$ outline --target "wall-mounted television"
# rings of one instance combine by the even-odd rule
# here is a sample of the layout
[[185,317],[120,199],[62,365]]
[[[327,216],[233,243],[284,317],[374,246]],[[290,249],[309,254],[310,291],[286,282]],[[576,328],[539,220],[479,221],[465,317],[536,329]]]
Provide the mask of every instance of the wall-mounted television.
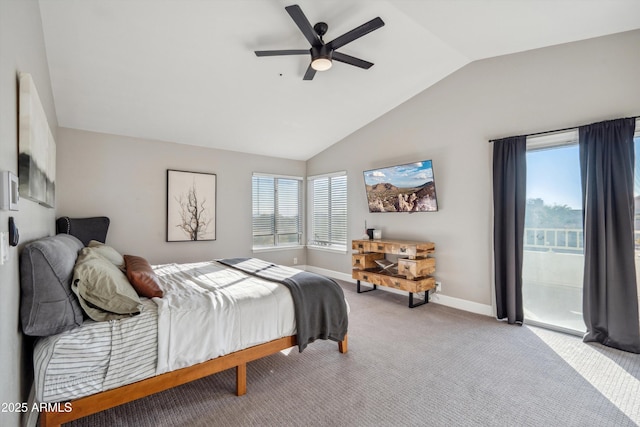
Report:
[[434,212],[438,210],[433,168],[431,159],[423,161],[363,171],[369,212]]

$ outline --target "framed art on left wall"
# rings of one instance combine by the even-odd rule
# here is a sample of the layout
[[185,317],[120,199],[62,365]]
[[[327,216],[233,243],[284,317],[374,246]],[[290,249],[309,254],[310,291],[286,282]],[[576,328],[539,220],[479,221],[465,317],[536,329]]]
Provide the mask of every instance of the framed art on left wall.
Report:
[[19,192],[21,197],[35,201],[52,209],[55,205],[56,145],[48,123],[46,115],[31,75],[27,73],[19,73],[19,147],[18,162]]
[[190,241],[204,241],[216,239],[216,174],[172,170],[167,170],[167,242]]

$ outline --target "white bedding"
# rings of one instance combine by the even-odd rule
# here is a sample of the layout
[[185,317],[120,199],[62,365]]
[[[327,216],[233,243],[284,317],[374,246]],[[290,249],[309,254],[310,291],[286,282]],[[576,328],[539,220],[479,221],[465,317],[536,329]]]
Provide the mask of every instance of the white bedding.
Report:
[[36,388],[36,399],[41,402],[55,402],[78,398],[127,384],[165,372],[188,366],[245,348],[296,333],[293,301],[286,286],[247,275],[214,262],[203,262],[190,264],[169,264],[154,267],[164,293],[164,298],[144,299],[144,309],[140,315],[125,319],[106,322],[85,321],[83,325],[73,330],[39,340],[34,351],[34,365]]
[[154,269],[161,281],[165,297],[153,299],[158,305],[158,374],[191,365],[242,349],[279,338],[296,334],[293,302],[289,291],[285,286],[248,275],[215,262],[203,262],[190,264],[171,264],[159,266]]

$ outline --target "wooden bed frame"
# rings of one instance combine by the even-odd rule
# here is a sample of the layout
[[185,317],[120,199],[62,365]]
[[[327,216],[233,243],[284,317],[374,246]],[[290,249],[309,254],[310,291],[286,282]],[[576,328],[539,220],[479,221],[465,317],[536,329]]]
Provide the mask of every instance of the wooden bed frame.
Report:
[[[58,427],[65,423],[169,389],[234,367],[236,368],[236,394],[240,396],[246,393],[246,363],[277,353],[283,350],[297,345],[296,336],[289,336],[245,349],[188,367],[169,372],[130,384],[71,401],[71,412],[45,411],[40,414],[40,427]],[[348,349],[348,342],[346,334],[344,340],[338,343],[339,353],[346,353]]]

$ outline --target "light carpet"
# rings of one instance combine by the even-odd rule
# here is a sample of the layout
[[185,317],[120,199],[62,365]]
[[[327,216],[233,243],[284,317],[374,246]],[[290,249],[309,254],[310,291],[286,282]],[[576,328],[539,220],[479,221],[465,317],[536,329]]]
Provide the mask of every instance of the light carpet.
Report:
[[70,423],[74,427],[149,426],[509,426],[634,426],[640,424],[640,356],[615,350],[596,344],[584,344],[580,338],[533,327],[508,325],[492,318],[465,312],[432,303],[412,309],[407,308],[407,297],[382,291],[357,294],[353,283],[341,282],[351,308],[349,330],[349,350],[347,354],[339,354],[336,342],[316,341],[299,354],[296,348],[247,364],[247,395],[235,397],[235,371],[231,370]]

